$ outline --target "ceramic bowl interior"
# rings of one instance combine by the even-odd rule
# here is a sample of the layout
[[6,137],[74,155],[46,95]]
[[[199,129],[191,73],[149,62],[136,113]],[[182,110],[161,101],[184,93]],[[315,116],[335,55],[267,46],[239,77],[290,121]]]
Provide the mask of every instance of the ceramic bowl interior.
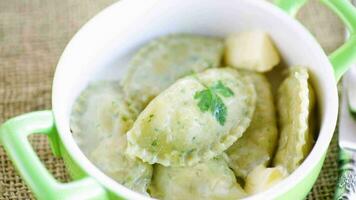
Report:
[[283,194],[304,178],[305,174],[312,169],[325,153],[332,136],[336,121],[338,103],[336,85],[331,66],[326,55],[313,37],[303,26],[273,5],[263,1],[239,0],[220,1],[212,0],[154,0],[150,1],[134,0],[122,0],[103,11],[90,21],[79,31],[68,45],[61,58],[56,71],[53,88],[53,108],[57,126],[62,141],[73,157],[88,173],[109,189],[122,194],[128,198],[142,197],[118,184],[98,170],[95,166],[88,161],[76,144],[71,135],[69,127],[69,117],[74,100],[90,81],[101,79],[110,79],[119,80],[126,69],[126,63],[133,53],[141,46],[155,37],[172,33],[190,33],[223,37],[229,34],[249,30],[262,30],[268,32],[274,41],[281,54],[287,66],[300,65],[308,67],[312,75],[312,82],[317,94],[320,116],[320,128],[318,140],[313,150],[301,166],[290,176],[281,183],[260,195],[268,195],[273,196]]

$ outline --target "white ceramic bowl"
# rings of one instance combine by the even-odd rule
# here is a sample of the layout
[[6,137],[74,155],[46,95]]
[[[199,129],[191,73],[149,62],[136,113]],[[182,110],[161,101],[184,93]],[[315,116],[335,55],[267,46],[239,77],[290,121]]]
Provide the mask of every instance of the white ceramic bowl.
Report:
[[120,79],[125,69],[125,64],[132,53],[145,43],[158,36],[179,32],[218,36],[222,37],[232,33],[254,29],[266,31],[271,35],[284,60],[288,66],[299,65],[307,66],[313,76],[313,83],[317,96],[321,119],[321,125],[318,139],[311,153],[299,168],[286,179],[269,190],[253,197],[260,200],[267,196],[272,199],[288,192],[306,177],[323,160],[334,131],[337,117],[338,105],[338,98],[336,84],[332,67],[327,57],[316,40],[301,24],[273,5],[261,1],[241,0],[218,1],[214,0],[193,0],[135,1],[130,0],[117,3],[103,11],[84,26],[70,42],[64,52],[57,67],[53,87],[53,110],[60,137],[73,156],[90,174],[106,187],[121,194],[126,197],[131,199],[144,198],[136,193],[129,191],[105,175],[86,158],[73,139],[69,129],[69,119],[72,105],[78,95],[90,81],[105,78]]
[[[125,64],[134,52],[141,46],[155,37],[172,33],[190,33],[223,37],[229,34],[249,30],[262,30],[268,32],[274,41],[281,54],[287,66],[300,65],[307,66],[312,74],[312,83],[317,95],[320,119],[320,126],[318,139],[312,151],[299,168],[293,172],[290,176],[270,189],[247,199],[301,199],[305,197],[315,181],[319,173],[335,128],[338,109],[338,97],[333,68],[328,58],[312,35],[298,22],[276,6],[260,0],[121,0],[100,13],[87,23],[74,37],[70,42],[63,53],[57,67],[53,84],[53,114],[58,135],[54,136],[58,142],[54,146],[58,148],[55,152],[62,154],[72,176],[76,179],[86,177],[94,182],[94,188],[99,187],[101,189],[83,190],[82,196],[76,196],[76,198],[104,198],[108,199],[121,197],[129,199],[150,199],[126,188],[104,174],[87,159],[74,140],[70,131],[69,121],[72,105],[76,98],[89,82],[98,79],[120,79],[125,70]],[[24,176],[35,192],[39,190],[31,177]],[[44,185],[45,189],[50,190],[61,188],[65,183],[55,187]],[[31,173],[25,168],[21,168],[22,174]],[[35,194],[39,197],[50,197],[39,194]],[[15,164],[20,161],[14,160]]]

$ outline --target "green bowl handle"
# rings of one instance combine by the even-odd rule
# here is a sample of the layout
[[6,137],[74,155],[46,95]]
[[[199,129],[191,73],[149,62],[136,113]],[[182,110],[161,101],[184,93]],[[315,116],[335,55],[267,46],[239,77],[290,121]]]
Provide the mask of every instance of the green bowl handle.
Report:
[[306,0],[274,0],[274,3],[279,7],[290,15],[294,17],[302,6],[308,1]]
[[[356,63],[356,8],[347,0],[319,0],[322,2],[337,14],[343,22],[344,22],[350,33],[350,36],[347,42],[346,42],[340,47],[335,51],[329,55],[330,62],[332,63],[334,70],[334,74],[337,82],[341,77],[352,65]],[[298,11],[308,0],[275,0],[275,4],[292,16],[296,16],[295,15]]]
[[54,179],[41,162],[29,142],[27,137],[31,134],[37,133],[46,135],[51,139],[52,147],[55,145],[57,133],[55,128],[53,116],[51,111],[40,111],[22,115],[9,120],[0,127],[0,142],[22,177],[31,189],[34,194],[38,199],[65,200],[92,199],[107,199],[105,190],[92,178],[88,177],[69,183],[61,183]]

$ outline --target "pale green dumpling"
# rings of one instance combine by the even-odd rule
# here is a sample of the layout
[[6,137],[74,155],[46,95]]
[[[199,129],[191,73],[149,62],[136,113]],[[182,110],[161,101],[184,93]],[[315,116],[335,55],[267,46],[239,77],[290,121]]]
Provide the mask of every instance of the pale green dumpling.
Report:
[[125,93],[130,99],[132,106],[140,112],[147,104],[147,103],[161,92],[172,84],[178,79],[182,77],[193,73],[202,71],[208,68],[218,67],[222,58],[223,50],[223,44],[222,40],[216,38],[185,34],[175,34],[157,38],[141,48],[133,57],[129,64],[128,71],[124,77],[122,83]]
[[151,186],[149,190],[152,196],[164,200],[185,200],[189,199],[200,200],[235,200],[240,199],[246,196],[246,194],[237,182],[234,173],[228,166],[223,156],[220,156],[196,165],[192,167],[165,167],[161,165],[156,165],[154,169],[154,173]]
[[74,139],[85,153],[90,153],[100,142],[116,133],[126,133],[131,127],[136,116],[129,109],[124,99],[122,90],[117,82],[113,81],[99,81],[90,84],[79,96],[74,103],[70,119],[70,126]]
[[226,152],[229,157],[229,165],[234,171],[236,175],[245,178],[249,172],[259,165],[267,166],[271,159],[278,141],[278,134],[275,109],[271,88],[270,84],[265,76],[261,74],[246,71],[243,75],[250,77],[253,81],[256,91],[257,96],[256,99],[256,108],[250,125],[242,137],[235,142]]
[[277,98],[278,102],[278,111],[279,117],[280,135],[278,147],[274,161],[274,166],[281,166],[287,169],[289,173],[293,172],[302,162],[309,153],[313,146],[314,141],[313,124],[309,123],[312,120],[315,103],[315,98],[313,90],[311,86],[308,82],[309,78],[308,69],[301,67],[294,67],[290,69],[288,77],[283,82],[278,90],[278,94]]
[[100,81],[92,84],[87,87],[76,100],[73,107],[70,124],[74,139],[92,162],[106,174],[127,187],[141,193],[145,194],[148,186],[151,180],[152,172],[152,166],[136,158],[129,157],[125,152],[127,145],[126,133],[132,125],[136,115],[130,111],[123,97],[122,91],[117,82],[109,81]]
[[134,123],[133,127],[128,133],[128,152],[132,155],[136,156],[149,163],[157,163],[167,166],[191,166],[196,164],[201,161],[209,160],[218,155],[219,155],[229,147],[239,138],[249,125],[255,108],[256,95],[252,81],[247,77],[243,76],[233,69],[225,68],[215,68],[195,75],[182,78],[150,102]]
[[147,189],[151,181],[153,168],[150,164],[146,163],[139,159],[134,157],[131,157],[125,153],[127,144],[126,134],[116,134],[108,138],[104,139],[99,145],[92,153],[89,158],[94,164],[106,174],[115,180],[119,183],[133,190],[147,195]]

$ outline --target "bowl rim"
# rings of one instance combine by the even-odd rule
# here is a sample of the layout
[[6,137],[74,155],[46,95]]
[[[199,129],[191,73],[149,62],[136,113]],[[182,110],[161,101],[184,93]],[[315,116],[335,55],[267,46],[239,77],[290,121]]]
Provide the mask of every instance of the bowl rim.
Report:
[[[312,150],[304,161],[295,171],[282,181],[273,186],[268,190],[245,199],[265,199],[266,196],[273,198],[279,197],[289,191],[304,179],[308,174],[321,160],[325,154],[332,138],[336,125],[338,109],[338,97],[337,89],[332,67],[327,57],[317,41],[306,28],[297,21],[269,2],[261,1],[235,0],[247,4],[252,4],[276,15],[288,23],[290,27],[300,32],[308,43],[310,44],[320,52],[320,61],[324,63],[325,69],[323,76],[328,79],[328,93],[330,94],[325,109],[326,116],[323,125],[320,130],[318,138]],[[131,190],[116,182],[111,178],[107,176],[102,172],[92,163],[88,159],[80,149],[71,134],[68,128],[63,127],[63,120],[66,120],[65,115],[59,114],[60,102],[57,97],[60,93],[62,77],[65,77],[63,60],[70,59],[70,51],[76,44],[78,38],[89,33],[91,27],[95,27],[99,22],[98,18],[104,18],[110,16],[110,13],[115,12],[126,4],[145,4],[150,7],[162,0],[145,1],[143,0],[121,0],[104,9],[88,21],[74,36],[67,45],[60,58],[56,68],[53,82],[52,101],[53,111],[59,137],[68,153],[78,166],[84,170],[91,177],[97,180],[104,188],[114,192],[118,195],[130,199],[152,199]]]

